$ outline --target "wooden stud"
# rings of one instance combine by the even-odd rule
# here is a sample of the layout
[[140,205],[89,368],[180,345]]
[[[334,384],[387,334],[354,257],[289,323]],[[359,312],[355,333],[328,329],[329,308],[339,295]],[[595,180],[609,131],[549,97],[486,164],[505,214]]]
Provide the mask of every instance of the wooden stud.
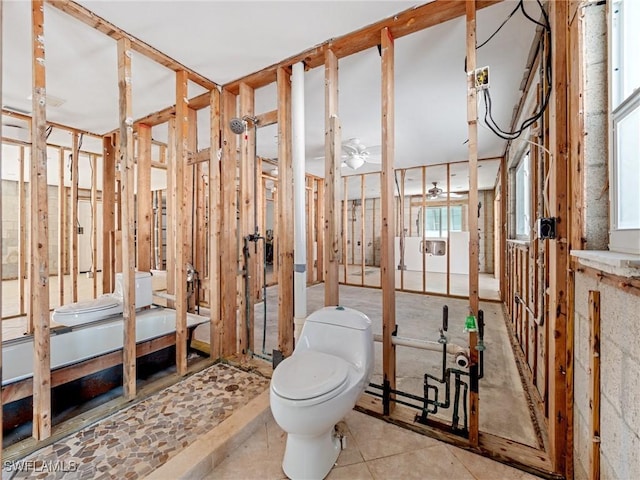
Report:
[[293,295],[294,287],[293,283],[294,269],[294,219],[292,206],[294,201],[293,182],[291,119],[291,87],[290,72],[283,68],[277,70],[278,112],[278,161],[279,165],[278,186],[279,201],[278,206],[278,237],[279,241],[278,264],[278,349],[286,358],[293,353],[294,343],[294,300]]
[[37,440],[43,440],[51,435],[51,395],[49,294],[48,219],[46,121],[46,86],[44,30],[44,6],[42,0],[32,0],[32,109],[33,113],[31,129],[30,225],[30,272],[29,276],[31,305],[30,312],[34,327],[33,392],[33,437]]
[[[338,111],[338,60],[335,54],[331,49],[327,49],[324,56],[325,72],[325,152],[324,211],[325,215],[324,232],[324,266],[325,270],[324,275],[325,286],[324,291],[324,306],[339,305],[339,232],[338,228],[339,208],[339,186],[341,155],[341,132]],[[342,257],[346,269],[346,249],[342,249]]]
[[567,414],[567,369],[572,353],[567,347],[567,324],[574,320],[567,315],[567,275],[569,263],[568,241],[570,237],[568,210],[567,173],[568,156],[567,133],[567,50],[568,6],[567,2],[549,2],[549,16],[553,33],[552,44],[553,88],[549,105],[549,144],[554,159],[549,178],[549,197],[554,200],[549,207],[551,216],[556,218],[556,238],[548,241],[547,246],[549,257],[549,326],[550,330],[549,349],[549,358],[551,362],[549,373],[549,422],[550,454],[555,472],[565,475],[569,464],[566,457],[571,454],[567,444],[567,432],[571,427],[572,421]]
[[91,169],[91,207],[92,211],[91,222],[91,239],[92,259],[91,266],[93,298],[97,298],[97,261],[98,257],[97,240],[97,198],[98,200],[97,191],[97,155],[90,155]]
[[[425,230],[426,222],[426,193],[427,189],[426,184],[426,166],[422,166],[422,183],[421,206],[422,211],[420,216],[421,220],[419,235],[422,239],[422,291],[426,293],[426,273],[427,269],[426,262],[426,228]],[[449,247],[447,247],[447,259],[449,256]],[[449,187],[447,187],[447,192],[450,192]],[[450,243],[449,238],[446,242]],[[448,270],[447,272],[447,279],[448,277]],[[449,220],[448,225],[449,227]]]
[[[400,245],[400,256],[399,260],[400,270],[400,289],[404,291],[405,254],[404,256],[405,246],[405,185],[406,169],[399,170],[400,176],[400,190],[398,198],[398,234]],[[395,176],[399,172],[394,172]]]
[[[3,163],[2,146],[0,143],[0,253],[2,250],[2,227],[3,223],[2,208],[2,167]],[[0,47],[0,101],[3,96],[3,54]],[[2,372],[2,327],[1,323],[2,315],[2,306],[0,303],[0,372]],[[3,38],[3,0],[0,0],[0,38]],[[2,299],[3,290],[2,285],[3,271],[2,262],[0,262],[0,299]],[[0,463],[2,463],[3,441],[3,432],[0,430]],[[0,386],[0,425],[3,424],[2,411],[2,389]],[[21,153],[21,159],[19,167],[23,171],[24,150],[22,148]],[[21,288],[21,294],[23,293],[23,277],[19,276]],[[22,313],[23,307],[23,298],[21,295],[20,313]],[[22,272],[23,260],[21,256],[19,271]],[[0,140],[2,137],[2,122],[0,122]],[[23,183],[21,181],[20,188],[22,193]],[[23,173],[19,175],[23,179]]]
[[600,480],[600,368],[600,292],[591,290],[589,293],[589,307],[590,341],[590,385],[591,429],[590,433],[592,444],[590,451],[590,465],[589,480]]
[[[27,209],[24,172],[25,162],[25,150],[22,145],[20,148],[19,161],[18,201],[19,205],[19,248],[18,269],[19,291],[20,300],[19,301],[20,308],[19,312],[21,315],[25,314],[25,283],[28,277],[27,258],[26,252],[27,244],[26,234],[27,220]],[[64,236],[64,232],[61,228],[59,217],[59,235]],[[33,326],[31,322],[28,322],[29,326]],[[60,212],[58,216],[63,218]]]
[[[392,335],[396,328],[395,285],[395,261],[394,248],[395,234],[394,227],[395,223],[394,214],[394,155],[395,131],[394,106],[395,102],[394,81],[394,40],[389,29],[385,27],[380,33],[381,55],[381,81],[382,115],[381,138],[382,142],[381,197],[382,220],[381,231],[381,254],[380,269],[382,293],[383,365],[383,378],[392,390],[396,388],[396,354],[395,347],[392,342]],[[389,413],[393,411],[396,403],[392,402],[389,406]]]
[[121,206],[120,213],[122,229],[122,271],[124,332],[123,347],[123,383],[124,397],[129,400],[136,397],[136,327],[135,304],[135,247],[134,243],[135,229],[134,186],[134,148],[132,114],[131,42],[126,37],[117,41],[118,61],[118,69],[120,141],[119,160],[121,180],[120,185],[120,198]]
[[113,136],[105,136],[103,139],[103,175],[102,200],[103,210],[102,233],[103,238],[102,267],[102,287],[103,293],[109,293],[114,291],[115,277],[115,246],[113,243],[113,236],[115,232],[115,192],[116,182],[115,178],[116,168],[116,151],[114,143],[115,140]]
[[175,294],[176,326],[176,366],[179,375],[184,376],[187,372],[187,289],[186,267],[188,251],[188,243],[187,234],[190,224],[190,211],[187,207],[186,171],[189,148],[189,114],[187,93],[188,89],[188,75],[185,70],[176,72],[176,106],[175,129],[175,187],[176,197],[175,226],[176,230],[175,243]]
[[[255,214],[256,203],[254,185],[256,160],[255,156],[256,128],[252,125],[248,125],[245,133],[241,135],[240,162],[240,234],[243,239],[255,233],[257,228]],[[248,278],[248,282],[242,282],[240,301],[240,331],[238,351],[242,354],[248,353],[247,349],[253,351],[254,327],[254,296],[256,275],[258,265],[255,244],[248,242],[247,263],[241,262]],[[239,98],[241,116],[253,116],[255,112],[255,99],[254,90],[245,84],[241,84]],[[247,284],[249,291],[244,291]]]
[[71,172],[71,217],[69,225],[70,229],[71,254],[70,257],[71,264],[70,268],[71,282],[71,302],[78,302],[78,279],[79,271],[78,248],[78,233],[79,223],[78,214],[79,162],[79,154],[78,135],[73,132],[72,137]]
[[[277,123],[277,109],[262,114],[256,115],[258,122],[258,126],[263,127],[268,126]],[[246,84],[244,85],[251,88]]]
[[218,155],[221,141],[220,108],[220,94],[217,89],[213,89],[210,94],[210,138],[209,185],[209,269],[209,298],[210,320],[210,347],[211,357],[215,359],[221,357],[223,341],[222,335],[223,331],[220,304],[220,257],[221,253],[220,244],[220,193],[221,189],[220,180],[220,162]]
[[[469,245],[469,305],[471,314],[477,317],[479,306],[478,284],[479,276],[478,191],[477,118],[477,104],[475,84],[472,76],[468,75],[467,80],[467,116],[469,140],[468,144],[469,164],[468,224],[470,236]],[[466,0],[466,36],[467,72],[473,72],[476,68],[476,0]],[[469,441],[473,446],[478,446],[479,424],[479,398],[478,389],[471,386],[469,397]],[[470,370],[478,368],[477,336],[476,332],[469,332]]]
[[151,127],[143,124],[137,124],[138,140],[137,179],[137,193],[136,197],[137,215],[136,249],[137,255],[137,271],[148,272],[151,268],[151,256],[152,254],[150,246],[151,242],[152,219],[153,215],[152,208],[151,175]]
[[[176,156],[176,127],[175,116],[168,121],[168,131],[167,184],[166,213],[167,225],[166,235],[167,245],[166,253],[167,263],[167,294],[171,296],[175,295],[175,261],[176,231],[176,165],[177,161]],[[167,301],[168,306],[174,307],[174,301]]]
[[324,179],[317,179],[315,183],[317,188],[316,199],[316,203],[317,207],[316,212],[316,234],[317,238],[316,249],[316,277],[318,282],[324,282],[325,264],[324,265],[325,241],[325,231],[324,227],[325,223],[325,188]]
[[237,116],[236,109],[236,96],[223,89],[222,94],[222,129],[221,187],[222,221],[220,236],[221,263],[220,268],[220,301],[223,339],[221,355],[227,357],[236,353],[237,343],[237,292],[236,287],[238,249],[237,236],[237,149],[237,135],[230,130],[229,123],[231,119]]
[[315,181],[313,177],[307,175],[306,180],[306,209],[307,215],[305,215],[306,219],[306,263],[307,277],[306,281],[307,285],[312,284],[316,278],[314,266],[314,251],[313,247],[315,238],[315,217],[316,213],[315,202]]

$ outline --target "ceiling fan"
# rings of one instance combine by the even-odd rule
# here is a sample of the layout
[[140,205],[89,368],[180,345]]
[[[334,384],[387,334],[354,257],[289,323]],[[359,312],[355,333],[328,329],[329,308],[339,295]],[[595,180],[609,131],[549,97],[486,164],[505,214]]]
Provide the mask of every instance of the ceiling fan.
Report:
[[446,198],[448,196],[452,198],[459,198],[463,196],[458,193],[453,192],[449,193],[445,191],[441,188],[437,186],[437,182],[432,182],[433,187],[426,191],[426,197],[430,199],[442,198]]
[[[357,138],[351,138],[342,143],[341,167],[347,167],[355,171],[366,163],[375,164],[381,164],[380,150],[380,146],[367,147]],[[324,160],[326,156],[319,156],[314,158]]]

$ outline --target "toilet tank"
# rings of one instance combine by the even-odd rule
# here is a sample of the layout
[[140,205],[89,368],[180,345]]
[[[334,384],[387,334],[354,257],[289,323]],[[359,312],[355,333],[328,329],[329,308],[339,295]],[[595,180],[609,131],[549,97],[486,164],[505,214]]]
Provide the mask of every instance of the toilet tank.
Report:
[[[135,272],[135,300],[136,310],[151,305],[153,301],[152,286],[152,277],[150,272]],[[123,298],[123,273],[116,273],[115,280],[115,288],[114,295],[121,299]]]
[[304,324],[300,337],[296,346],[295,351],[311,350],[318,351],[340,357],[360,368],[368,361],[373,361],[373,338],[371,320],[363,313],[347,307],[337,306],[331,306],[320,309],[308,316]]

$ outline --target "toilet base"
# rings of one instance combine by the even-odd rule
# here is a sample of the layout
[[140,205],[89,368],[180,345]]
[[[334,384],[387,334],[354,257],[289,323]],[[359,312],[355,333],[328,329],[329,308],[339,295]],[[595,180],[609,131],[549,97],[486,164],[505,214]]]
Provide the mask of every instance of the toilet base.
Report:
[[293,480],[320,480],[327,476],[337,459],[341,449],[341,443],[339,438],[334,435],[334,426],[331,429],[319,436],[311,436],[297,435],[289,433],[287,437],[285,452],[282,467],[286,475]]

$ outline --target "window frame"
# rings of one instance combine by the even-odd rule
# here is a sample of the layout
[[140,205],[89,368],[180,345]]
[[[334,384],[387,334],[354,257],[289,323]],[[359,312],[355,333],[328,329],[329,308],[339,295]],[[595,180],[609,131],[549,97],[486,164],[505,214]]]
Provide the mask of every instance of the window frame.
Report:
[[[609,196],[610,203],[609,222],[610,226],[609,235],[609,251],[633,254],[640,254],[640,228],[618,228],[620,196],[618,186],[619,172],[618,143],[618,125],[627,118],[640,110],[640,85],[635,90],[624,97],[624,44],[623,40],[624,18],[624,3],[609,2],[608,36],[609,40],[608,71],[609,83],[608,93],[609,117]],[[614,12],[617,7],[619,12]]]

